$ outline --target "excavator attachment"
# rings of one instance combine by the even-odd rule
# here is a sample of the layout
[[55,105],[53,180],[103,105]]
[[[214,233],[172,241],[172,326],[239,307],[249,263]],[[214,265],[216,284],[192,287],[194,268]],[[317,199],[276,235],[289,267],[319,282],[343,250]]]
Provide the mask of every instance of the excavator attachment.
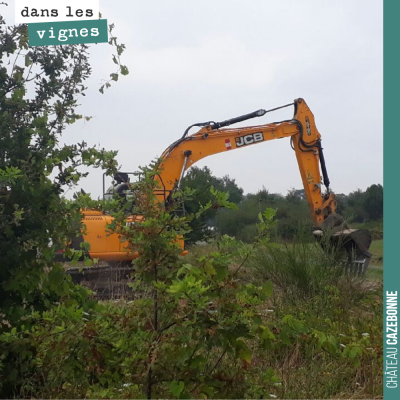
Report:
[[337,214],[331,214],[326,218],[321,227],[313,232],[314,235],[325,250],[333,251],[349,273],[354,273],[362,276],[367,271],[372,255],[369,251],[370,246],[372,241],[372,237],[370,231],[363,229],[351,229],[341,216]]

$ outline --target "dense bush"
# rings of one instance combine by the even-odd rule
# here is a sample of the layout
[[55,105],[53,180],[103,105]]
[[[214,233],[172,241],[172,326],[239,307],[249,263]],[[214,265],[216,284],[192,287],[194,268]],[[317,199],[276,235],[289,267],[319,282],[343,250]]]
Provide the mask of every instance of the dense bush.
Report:
[[[382,350],[381,313],[381,293],[368,291],[355,280],[341,280],[344,272],[336,269],[329,257],[306,244],[297,248],[269,244],[270,233],[274,226],[275,211],[268,209],[259,216],[256,239],[251,246],[225,236],[211,246],[199,246],[191,256],[181,257],[176,237],[187,232],[192,215],[182,217],[155,201],[153,191],[155,169],[151,168],[136,186],[131,206],[146,219],[140,224],[126,224],[120,197],[106,206],[114,210],[115,223],[109,228],[121,234],[141,255],[134,263],[135,275],[131,285],[136,293],[134,300],[99,303],[85,309],[75,304],[62,303],[48,311],[30,313],[24,320],[24,325],[0,335],[2,353],[0,368],[2,392],[15,397],[74,398],[267,398],[278,396],[285,398],[313,397],[326,398],[348,396],[351,390],[371,396],[380,396],[382,374],[379,359]],[[211,208],[230,207],[226,194],[213,190],[213,199],[202,207],[201,213]],[[182,196],[179,192],[174,199],[177,208]],[[272,291],[271,281],[275,282],[276,291]]]
[[[109,228],[122,236],[141,256],[134,261],[134,281],[132,285],[138,297],[119,310],[111,306],[98,305],[90,311],[63,303],[53,311],[31,314],[25,319],[26,324],[0,336],[3,350],[0,367],[3,392],[17,396],[50,397],[85,397],[89,396],[116,397],[123,391],[125,396],[154,398],[183,397],[245,397],[257,388],[263,397],[273,381],[273,373],[254,377],[247,372],[253,353],[250,344],[258,348],[270,339],[271,334],[259,315],[258,308],[271,296],[272,286],[270,282],[241,284],[237,280],[256,245],[268,241],[270,227],[275,213],[268,209],[259,219],[258,235],[254,247],[244,246],[229,237],[221,237],[216,251],[188,262],[180,256],[179,237],[187,232],[192,215],[180,216],[157,201],[153,191],[156,186],[157,165],[145,170],[129,201],[135,215],[140,214],[144,219],[139,223],[125,224],[127,202],[118,197],[106,205],[115,218]],[[213,190],[214,200],[203,206],[201,212],[222,206],[231,207],[226,194]],[[178,209],[182,192],[177,192],[174,204]]]
[[[264,348],[249,340],[247,345],[252,354],[250,362],[235,360],[232,354],[219,363],[216,369],[207,376],[218,362],[221,355],[214,347],[208,352],[200,351],[190,359],[190,341],[188,347],[175,345],[173,337],[186,327],[172,329],[168,340],[173,348],[162,347],[160,357],[167,356],[164,374],[168,376],[167,381],[157,383],[157,392],[169,398],[187,397],[187,390],[194,397],[201,397],[201,390],[207,390],[208,398],[257,398],[271,394],[283,398],[352,398],[375,398],[382,394],[382,364],[379,360],[382,350],[382,290],[366,292],[357,305],[352,304],[339,313],[340,294],[333,286],[326,290],[324,303],[311,297],[305,301],[297,300],[295,305],[277,294],[261,308],[261,318],[269,330],[263,332],[266,338]],[[58,307],[35,319],[35,328],[28,332],[12,332],[2,339],[7,346],[7,351],[15,356],[15,365],[8,372],[19,380],[21,390],[12,393],[17,398],[142,398],[146,374],[145,365],[148,355],[143,350],[143,346],[148,349],[148,337],[143,332],[144,328],[141,315],[141,308],[146,305],[144,301],[127,302],[123,300],[99,305],[95,310],[85,313],[75,308]],[[195,393],[191,391],[203,375],[206,381],[212,381],[213,391],[201,383]],[[241,348],[242,356],[247,357],[247,349]],[[155,361],[161,363],[157,353]]]
[[[57,249],[65,248],[69,239],[80,233],[81,223],[80,203],[64,200],[65,190],[74,188],[82,177],[88,175],[80,168],[95,167],[111,170],[115,168],[114,152],[89,146],[85,141],[69,145],[60,143],[61,135],[68,125],[80,120],[91,119],[78,114],[78,101],[87,91],[85,84],[92,73],[87,45],[28,47],[28,25],[8,25],[0,13],[0,396],[6,398],[13,395],[9,383],[19,377],[15,366],[20,357],[31,357],[31,353],[12,354],[6,351],[8,346],[7,337],[34,330],[36,320],[42,318],[40,313],[62,304],[66,307],[78,307],[88,311],[93,305],[85,288],[74,285],[64,273],[62,265],[53,260]],[[119,63],[124,48],[111,33],[114,26],[110,25],[110,44],[116,47],[116,53],[113,57],[117,71],[112,77],[128,73],[127,68]],[[4,2],[0,2],[0,9],[8,5]]]

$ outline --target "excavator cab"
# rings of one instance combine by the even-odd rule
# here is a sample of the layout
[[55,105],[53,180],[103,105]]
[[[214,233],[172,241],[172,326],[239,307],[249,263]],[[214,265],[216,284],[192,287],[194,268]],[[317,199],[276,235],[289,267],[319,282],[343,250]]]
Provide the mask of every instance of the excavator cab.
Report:
[[118,194],[119,195],[126,195],[128,191],[129,193],[131,180],[130,175],[135,175],[130,172],[122,172],[118,171],[113,177],[112,185],[105,191],[106,183],[106,173],[103,174],[103,198],[106,202],[112,199],[114,195]]
[[137,174],[130,172],[123,172],[119,171],[113,176],[113,180],[111,186],[109,186],[107,190],[105,190],[106,184],[106,173],[103,174],[103,198],[105,201],[109,201],[117,195],[126,200],[131,200],[133,196],[133,192],[132,185],[134,181],[133,177],[137,178]]

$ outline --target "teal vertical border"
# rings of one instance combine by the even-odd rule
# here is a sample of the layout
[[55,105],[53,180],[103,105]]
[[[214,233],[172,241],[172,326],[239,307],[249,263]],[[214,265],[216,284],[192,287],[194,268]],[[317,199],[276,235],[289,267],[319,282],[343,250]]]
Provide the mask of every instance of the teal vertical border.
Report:
[[[398,370],[399,356],[398,329],[399,319],[397,303],[400,286],[400,246],[399,242],[400,236],[399,232],[400,222],[400,201],[398,200],[400,179],[398,175],[400,171],[400,38],[400,0],[384,0],[384,123],[384,300],[384,309],[383,334],[384,339],[383,376],[384,400],[400,400],[399,368]],[[392,299],[394,300],[391,308],[388,308],[388,292],[393,293]],[[398,333],[390,338],[387,334],[393,334],[394,329]],[[392,325],[388,332],[388,324]],[[397,293],[397,297],[393,294]]]

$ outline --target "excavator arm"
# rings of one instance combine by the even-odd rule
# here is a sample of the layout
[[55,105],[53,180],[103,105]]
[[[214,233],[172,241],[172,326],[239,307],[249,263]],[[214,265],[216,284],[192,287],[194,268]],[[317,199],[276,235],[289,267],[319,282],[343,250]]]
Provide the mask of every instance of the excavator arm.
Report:
[[[295,109],[293,119],[280,122],[241,128],[220,128],[234,123],[263,115],[267,112],[263,110],[220,123],[209,122],[196,133],[191,135],[186,131],[184,136],[165,150],[161,157],[160,172],[158,177],[160,190],[156,195],[161,202],[171,193],[179,187],[185,171],[201,159],[219,153],[236,150],[252,145],[260,144],[275,139],[290,138],[295,152],[311,216],[315,227],[320,227],[327,216],[335,213],[336,205],[334,194],[329,191],[329,180],[326,169],[321,142],[321,136],[317,129],[313,115],[306,103],[303,99],[296,99],[293,104]],[[322,195],[322,183],[326,186],[327,192]],[[321,169],[323,177],[323,182],[321,178]]]

